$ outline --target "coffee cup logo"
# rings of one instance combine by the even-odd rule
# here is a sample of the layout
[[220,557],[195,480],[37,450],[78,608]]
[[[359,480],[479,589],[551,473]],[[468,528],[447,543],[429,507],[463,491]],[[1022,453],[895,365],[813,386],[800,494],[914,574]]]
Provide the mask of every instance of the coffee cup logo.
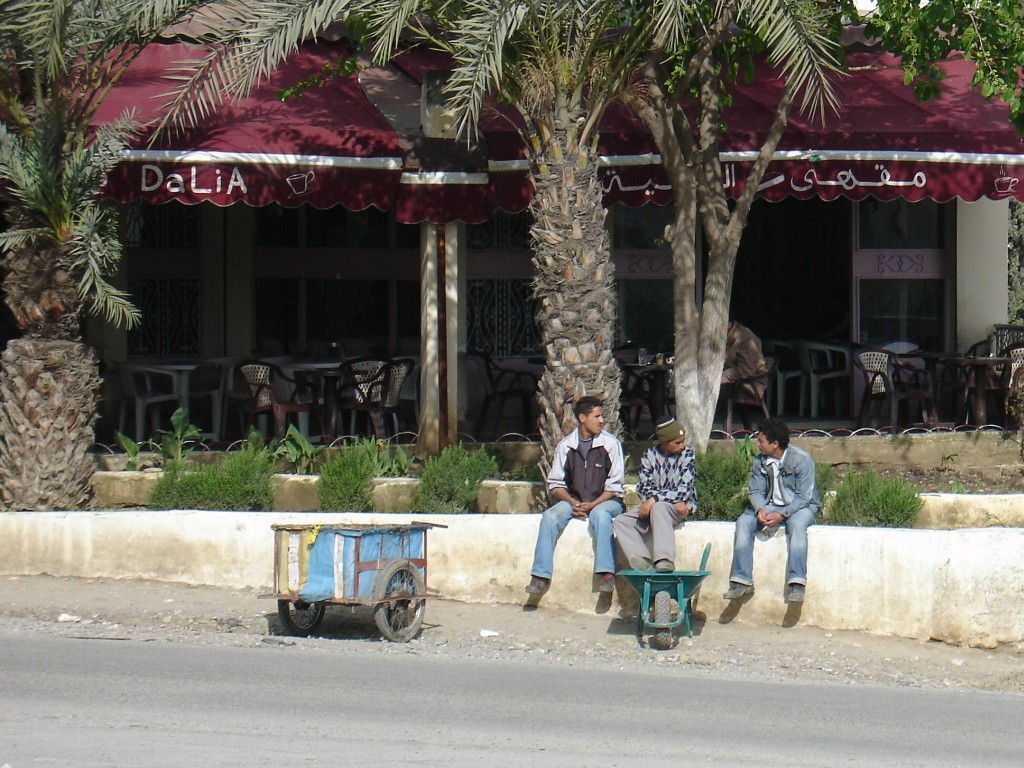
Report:
[[292,191],[290,198],[305,195],[309,193],[311,184],[314,178],[314,171],[307,171],[309,172],[289,175],[286,180]]
[[1019,182],[1019,179],[1015,177],[1002,176],[994,180],[995,188],[998,194],[1006,195],[1014,192]]

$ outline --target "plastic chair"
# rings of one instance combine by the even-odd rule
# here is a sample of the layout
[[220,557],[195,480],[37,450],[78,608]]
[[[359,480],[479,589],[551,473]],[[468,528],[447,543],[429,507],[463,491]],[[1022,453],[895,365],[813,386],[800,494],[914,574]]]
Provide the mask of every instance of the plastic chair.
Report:
[[1020,380],[1019,372],[1024,369],[1024,341],[1010,344],[1001,350],[998,357],[1009,358],[1010,362],[1002,367],[998,380],[994,384],[990,382],[989,392],[995,392],[999,400],[999,404],[1008,418],[1011,416],[1010,409],[1011,394],[1018,387]]
[[484,395],[474,429],[475,434],[480,435],[492,403],[495,405],[491,434],[496,437],[500,420],[506,405],[510,401],[519,400],[522,408],[522,433],[528,434],[535,430],[531,422],[532,406],[537,393],[539,379],[530,371],[510,369],[496,362],[489,353],[478,350],[469,350],[467,354],[467,361],[475,365],[484,388]]
[[341,367],[338,396],[338,409],[350,412],[350,434],[356,435],[356,418],[361,413],[367,414],[374,435],[383,440],[387,437],[383,425],[382,398],[387,389],[393,362],[375,357],[365,357],[346,361]]
[[721,394],[726,395],[726,406],[725,429],[727,433],[732,433],[734,408],[739,407],[741,419],[745,429],[751,430],[751,421],[749,412],[755,408],[759,410],[765,418],[769,418],[770,414],[764,394],[768,384],[776,375],[777,360],[771,356],[764,356],[764,369],[753,376],[722,385]]
[[125,433],[129,404],[133,405],[134,424],[135,428],[134,438],[136,443],[142,443],[146,438],[145,425],[147,412],[151,418],[151,430],[148,435],[153,435],[160,427],[160,405],[169,402],[178,403],[178,394],[175,390],[175,376],[168,371],[151,369],[145,366],[122,362],[116,364],[121,388],[121,396],[118,432]]
[[799,401],[797,415],[802,417],[807,411],[806,400],[807,375],[802,364],[798,348],[799,342],[794,342],[770,339],[764,339],[762,343],[763,352],[774,357],[776,361],[775,386],[775,393],[776,413],[782,416],[785,412],[785,405],[788,383],[793,380],[797,381]]
[[255,422],[256,417],[265,414],[272,415],[274,422],[274,435],[280,437],[284,435],[289,416],[295,415],[300,432],[308,437],[308,420],[313,404],[311,399],[304,402],[298,401],[302,392],[309,392],[310,388],[306,382],[298,382],[286,376],[275,364],[262,360],[244,360],[235,365],[235,370],[248,389],[249,399],[247,406],[250,429]]
[[916,402],[920,408],[923,422],[932,427],[938,423],[934,408],[931,377],[926,370],[901,362],[895,353],[877,347],[859,350],[854,357],[854,364],[864,377],[865,388],[858,416],[858,424],[866,427],[865,414],[872,410],[871,426],[875,426],[882,407],[888,402],[890,414],[889,426],[894,429],[898,426],[899,405],[903,402]]
[[1024,364],[1015,369],[1009,382],[1004,398],[1004,408],[1006,415],[1006,422],[1008,427],[1020,429],[1024,427]]
[[818,417],[823,386],[827,383],[832,382],[836,415],[839,415],[841,398],[837,394],[841,392],[848,392],[852,376],[852,353],[849,347],[842,345],[809,341],[803,341],[798,344],[808,379],[808,387],[810,394],[810,415],[813,419]]
[[410,358],[395,358],[391,362],[388,372],[385,386],[382,393],[380,408],[382,416],[392,416],[394,430],[392,434],[396,434],[400,431],[399,414],[399,407],[403,398],[403,390],[407,380],[416,366],[416,361]]
[[[208,401],[211,428],[203,432],[203,436],[207,436],[219,441],[223,430],[222,420],[222,413],[224,398],[223,383],[224,379],[222,366],[218,362],[208,361],[199,364],[191,373],[189,377],[189,393],[190,409],[192,401]],[[198,423],[194,417],[192,421]]]

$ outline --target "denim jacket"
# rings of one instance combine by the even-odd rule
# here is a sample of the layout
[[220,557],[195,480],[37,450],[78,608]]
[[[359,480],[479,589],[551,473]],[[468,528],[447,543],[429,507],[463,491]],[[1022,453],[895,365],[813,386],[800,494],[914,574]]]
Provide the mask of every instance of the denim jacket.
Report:
[[748,496],[751,507],[755,510],[764,509],[781,514],[787,518],[794,512],[807,508],[816,514],[820,511],[821,503],[816,484],[815,462],[807,452],[790,444],[786,449],[781,460],[780,469],[780,480],[784,502],[782,506],[772,504],[770,471],[766,462],[767,456],[760,455],[753,459]]

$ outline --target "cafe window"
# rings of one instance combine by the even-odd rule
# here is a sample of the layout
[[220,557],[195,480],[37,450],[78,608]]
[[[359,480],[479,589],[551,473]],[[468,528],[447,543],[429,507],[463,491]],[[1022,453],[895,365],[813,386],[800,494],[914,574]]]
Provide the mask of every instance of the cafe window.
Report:
[[198,279],[165,277],[130,279],[128,286],[130,298],[141,313],[141,323],[129,331],[127,337],[128,354],[132,356],[154,357],[165,356],[189,356],[198,355],[200,351],[200,323],[201,315]]
[[403,224],[396,222],[390,212],[379,210],[371,206],[361,211],[351,211],[339,206],[321,210],[307,206],[296,208],[284,208],[278,205],[269,205],[257,209],[257,241],[261,247],[292,247],[358,249],[362,248],[419,249],[419,226],[415,224]]
[[515,278],[470,279],[467,283],[467,347],[471,349],[486,350],[496,357],[537,355],[541,353],[540,332],[535,321],[536,313],[531,280]]
[[124,266],[129,299],[141,313],[141,322],[127,333],[127,351],[130,356],[156,357],[185,357],[199,354],[201,319],[203,312],[200,289],[200,208],[173,202],[156,206],[142,200],[121,206],[121,225],[125,243]]
[[671,280],[619,280],[617,284],[619,299],[619,345],[647,349],[654,353],[661,351],[670,355],[674,354],[673,340],[674,336],[673,299],[673,286]]
[[619,204],[611,209],[613,247],[617,249],[653,249],[666,248],[668,244],[665,237],[665,229],[674,221],[674,205],[662,206],[650,204],[634,208]]
[[939,351],[945,350],[951,333],[949,269],[949,255],[945,244],[950,241],[951,214],[948,205],[928,200],[919,202],[866,200],[858,204],[856,220],[856,244],[853,261],[856,325],[856,341],[866,345],[881,345],[894,341],[910,341],[923,349]]
[[466,226],[468,250],[507,251],[526,250],[530,248],[530,227],[533,219],[528,211],[513,213],[497,210],[492,213],[486,221],[476,224],[470,224]]
[[420,296],[418,281],[390,280],[323,279],[256,279],[256,331],[257,347],[261,353],[292,354],[319,357],[339,353],[351,358],[371,354],[418,354],[419,348]]

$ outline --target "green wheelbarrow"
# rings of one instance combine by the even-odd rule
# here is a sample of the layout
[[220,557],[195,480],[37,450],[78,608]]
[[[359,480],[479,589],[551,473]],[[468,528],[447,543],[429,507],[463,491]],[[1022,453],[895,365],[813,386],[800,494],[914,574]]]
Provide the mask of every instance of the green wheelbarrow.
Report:
[[[655,630],[651,645],[665,649],[670,648],[672,643],[672,629],[683,624],[688,637],[692,637],[692,605],[703,581],[710,573],[706,569],[711,547],[709,542],[704,548],[699,568],[695,571],[677,571],[667,572],[623,570],[616,573],[625,579],[636,592],[640,600],[638,616],[637,636],[640,640],[647,630]],[[678,615],[673,619],[673,600],[678,605]]]

